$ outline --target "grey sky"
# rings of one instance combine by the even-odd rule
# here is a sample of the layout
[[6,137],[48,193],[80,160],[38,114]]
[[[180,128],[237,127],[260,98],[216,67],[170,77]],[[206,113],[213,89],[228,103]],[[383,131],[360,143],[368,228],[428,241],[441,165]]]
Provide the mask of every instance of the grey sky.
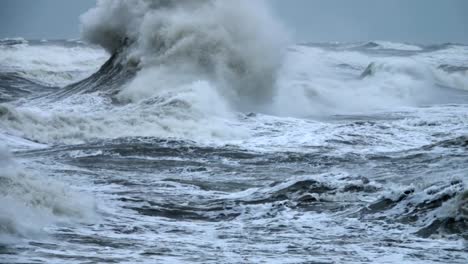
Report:
[[439,42],[459,42],[468,43],[468,0],[270,0],[274,5],[277,13],[291,29],[295,30],[295,34],[298,40],[319,41],[350,41],[373,40],[388,40],[404,42],[430,43]]
[[[407,42],[429,43],[444,42],[459,42],[468,43],[468,0],[269,0],[272,4],[274,11],[293,33],[297,41],[351,41],[384,40]],[[79,15],[94,5],[95,0],[0,0],[0,38],[21,36],[30,39],[46,39],[75,38],[79,37]]]

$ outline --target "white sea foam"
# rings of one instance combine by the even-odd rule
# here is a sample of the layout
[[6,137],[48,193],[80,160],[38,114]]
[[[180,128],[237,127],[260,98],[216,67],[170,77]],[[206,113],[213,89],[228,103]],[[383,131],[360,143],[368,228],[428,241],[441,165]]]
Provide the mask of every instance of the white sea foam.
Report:
[[[407,58],[395,57],[375,57],[361,53],[346,51],[329,51],[318,48],[296,46],[289,54],[278,79],[278,91],[276,95],[273,111],[283,115],[301,116],[354,113],[368,113],[390,108],[442,103],[452,100],[457,96],[450,98],[452,92],[445,88],[465,90],[468,84],[468,75],[461,73],[448,73],[437,68],[438,66],[421,55]],[[369,65],[365,75],[359,77]]]
[[18,74],[23,77],[41,84],[51,86],[63,86],[80,80],[96,71],[103,62],[107,59],[108,55],[101,49],[94,47],[78,46],[68,47],[57,44],[45,44],[41,45],[25,44],[20,45],[8,46],[0,46],[0,70],[4,72],[10,72]]
[[85,195],[72,191],[66,186],[43,175],[32,176],[28,171],[23,170],[19,164],[15,162],[11,156],[5,148],[1,146],[0,151],[0,240],[13,236],[18,237],[27,237],[40,235],[44,228],[52,224],[88,221],[92,221],[96,218],[94,204],[93,200]]
[[424,50],[420,47],[416,45],[407,44],[403,43],[399,43],[386,41],[374,41],[373,43],[377,44],[377,46],[373,49],[388,49],[392,50],[411,51],[421,51]]
[[[112,105],[110,101],[95,94],[75,96],[51,105],[41,105],[37,107],[15,107],[6,105],[0,106],[0,127],[4,132],[17,137],[21,137],[44,143],[81,143],[93,139],[115,138],[137,136],[168,137],[201,141],[210,140],[222,140],[245,137],[246,133],[244,129],[234,126],[234,114],[228,110],[209,83],[203,82],[196,82],[185,87],[181,86],[177,93],[171,93],[161,94],[161,97],[144,100],[137,104],[129,104],[121,106]],[[206,112],[213,112],[207,117]]]

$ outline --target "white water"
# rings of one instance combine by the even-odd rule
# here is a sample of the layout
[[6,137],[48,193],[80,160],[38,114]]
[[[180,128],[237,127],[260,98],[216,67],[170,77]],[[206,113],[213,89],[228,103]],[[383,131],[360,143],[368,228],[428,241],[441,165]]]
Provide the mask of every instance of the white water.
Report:
[[22,44],[7,46],[0,45],[0,70],[3,72],[12,72],[20,74],[23,77],[41,84],[52,86],[64,86],[82,79],[97,71],[102,61],[106,60],[108,56],[104,51],[96,47],[78,45],[71,43],[72,47],[63,46],[64,43],[54,43],[48,44],[44,42],[40,45],[34,45],[27,42]]
[[[466,139],[468,124],[466,72],[448,73],[438,68],[442,63],[463,68],[468,58],[468,46],[454,45],[431,51],[416,45],[379,42],[377,48],[357,49],[355,44],[332,44],[323,46],[287,45],[287,35],[261,1],[102,1],[82,17],[84,38],[112,53],[126,43],[119,62],[137,69],[137,74],[112,96],[102,93],[77,94],[55,100],[53,96],[31,100],[27,99],[0,105],[0,139],[17,157],[13,159],[6,149],[0,150],[0,242],[8,244],[12,236],[26,243],[13,243],[10,261],[76,262],[113,260],[117,262],[284,263],[317,262],[334,263],[378,262],[437,263],[443,258],[452,263],[465,263],[466,243],[460,235],[435,231],[428,239],[414,234],[431,224],[434,219],[466,221]],[[0,70],[21,72],[26,77],[52,86],[80,79],[103,64],[109,55],[94,47],[83,46],[37,45],[24,43],[0,50],[0,57],[11,58]],[[396,205],[361,217],[359,212],[383,199]],[[406,213],[419,218],[413,222],[400,220]],[[42,54],[38,63],[30,59],[33,51]],[[54,78],[70,72],[78,73],[69,78]],[[317,199],[302,208],[303,199]],[[369,75],[360,76],[372,62]],[[43,70],[49,72],[38,77],[34,72]],[[302,187],[293,187],[300,182],[310,182]],[[419,210],[429,204],[435,208]],[[29,243],[46,241],[47,245]]]
[[24,170],[20,164],[14,161],[12,157],[4,147],[0,147],[0,188],[0,210],[0,239],[5,239],[16,236],[25,237],[36,237],[46,235],[45,228],[52,225],[66,226],[74,222],[93,222],[98,219],[96,214],[94,201],[89,196],[70,189],[68,186],[40,173]]
[[[110,99],[94,94],[77,95],[54,103],[38,101],[20,107],[8,106],[0,106],[8,113],[3,118],[2,129],[9,134],[45,143],[72,142],[78,143],[95,138],[113,138],[135,136],[171,137],[201,141],[222,140],[237,140],[251,136],[257,132],[239,123],[238,114],[233,108],[231,102],[218,88],[217,83],[203,78],[199,80],[194,79],[175,83],[173,79],[178,74],[164,74],[153,67],[141,69],[135,79],[129,82],[123,89],[117,98],[134,98],[136,102],[120,106],[113,105]],[[439,62],[447,58],[439,52],[418,54],[408,58],[390,57],[376,57],[371,54],[348,51],[332,51],[302,46],[293,46],[288,53],[284,64],[272,89],[277,90],[270,98],[271,103],[261,108],[268,114],[296,117],[326,116],[336,114],[369,114],[388,111],[388,109],[406,111],[404,107],[414,107],[433,104],[442,104],[467,95],[457,94],[466,89],[468,75],[459,72],[448,73],[436,68],[438,63],[435,57],[440,56]],[[372,61],[374,63],[372,75],[360,79],[361,74]],[[460,117],[452,124],[456,126],[466,124],[466,120]],[[244,111],[252,110],[249,106]],[[137,99],[144,95],[144,99]]]
[[[95,44],[100,45],[110,52],[115,52],[124,41],[128,45],[124,53],[128,62],[142,68],[135,79],[120,93],[119,98],[135,101],[172,92],[177,93],[179,89],[188,89],[193,82],[204,81],[209,82],[213,93],[221,95],[227,103],[234,107],[249,108],[258,108],[258,105],[270,100],[273,93],[276,73],[282,62],[288,38],[281,26],[271,15],[266,4],[262,1],[204,1],[152,1],[98,1],[98,6],[82,16],[82,30],[84,38]],[[194,96],[204,96],[204,94],[194,90]]]

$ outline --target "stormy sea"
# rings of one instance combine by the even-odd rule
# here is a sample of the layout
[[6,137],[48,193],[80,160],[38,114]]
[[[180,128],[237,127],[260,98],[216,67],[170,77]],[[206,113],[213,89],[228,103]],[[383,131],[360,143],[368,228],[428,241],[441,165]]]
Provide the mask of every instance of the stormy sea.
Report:
[[0,40],[0,263],[453,263],[467,264],[468,258],[468,46],[454,43],[423,45],[380,41],[353,43],[291,43],[287,32],[260,1],[141,1],[105,0],[81,16],[82,36],[81,40],[26,40],[21,38]]

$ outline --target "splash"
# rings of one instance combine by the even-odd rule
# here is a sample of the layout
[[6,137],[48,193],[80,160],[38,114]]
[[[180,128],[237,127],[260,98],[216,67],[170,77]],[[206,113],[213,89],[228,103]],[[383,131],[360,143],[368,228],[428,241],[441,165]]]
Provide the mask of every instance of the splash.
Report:
[[273,17],[265,1],[217,1],[213,0],[179,1],[166,0],[156,1],[134,0],[99,0],[95,8],[91,9],[81,17],[83,38],[90,42],[101,46],[111,53],[121,53],[124,63],[135,65],[140,70],[135,79],[128,84],[117,96],[118,100],[135,102],[150,97],[154,97],[200,81],[208,81],[214,86],[215,92],[221,95],[230,105],[244,109],[268,102],[273,96],[276,73],[281,65],[288,37],[283,28]]

